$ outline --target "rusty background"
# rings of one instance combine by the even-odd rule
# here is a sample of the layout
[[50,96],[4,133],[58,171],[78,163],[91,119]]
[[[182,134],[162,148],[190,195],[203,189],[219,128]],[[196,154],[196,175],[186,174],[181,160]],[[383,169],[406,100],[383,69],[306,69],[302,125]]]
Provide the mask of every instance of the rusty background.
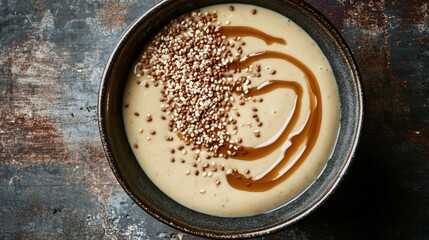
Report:
[[[154,5],[157,1],[120,0],[61,1],[49,0],[2,0],[0,7],[0,239],[198,239],[195,237],[181,233],[158,222],[134,204],[117,183],[105,159],[99,138],[96,120],[97,91],[105,63],[120,35],[134,19]],[[328,17],[341,32],[355,55],[363,77],[366,99],[366,124],[358,153],[349,173],[335,194],[313,214],[288,229],[263,239],[429,239],[429,25],[428,2],[423,0],[364,1],[352,0],[307,0]]]

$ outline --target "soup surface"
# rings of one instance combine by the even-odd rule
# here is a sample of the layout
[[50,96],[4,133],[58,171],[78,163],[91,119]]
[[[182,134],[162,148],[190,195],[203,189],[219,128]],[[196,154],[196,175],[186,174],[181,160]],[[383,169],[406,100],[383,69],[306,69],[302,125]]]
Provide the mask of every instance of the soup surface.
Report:
[[248,216],[272,210],[289,202],[310,186],[321,172],[329,159],[336,141],[339,125],[339,97],[334,75],[328,61],[314,40],[297,25],[286,17],[270,10],[250,5],[236,4],[226,4],[207,7],[180,17],[169,24],[148,44],[134,65],[125,88],[123,103],[123,116],[126,132],[132,149],[144,172],[163,192],[179,203],[191,209],[208,214],[220,216]]

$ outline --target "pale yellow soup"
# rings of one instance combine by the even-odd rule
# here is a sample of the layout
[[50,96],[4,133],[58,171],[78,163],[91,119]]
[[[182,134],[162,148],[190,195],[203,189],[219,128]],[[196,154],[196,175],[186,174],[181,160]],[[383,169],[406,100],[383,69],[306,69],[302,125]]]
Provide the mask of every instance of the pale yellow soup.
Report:
[[[265,191],[256,192],[239,190],[230,186],[225,178],[229,169],[237,169],[241,172],[247,171],[251,177],[261,176],[277,161],[280,149],[271,154],[255,161],[244,161],[231,158],[227,159],[219,157],[208,159],[203,157],[207,153],[205,149],[193,150],[176,137],[171,141],[166,141],[164,136],[177,136],[168,131],[167,122],[160,117],[169,115],[161,111],[162,106],[160,86],[155,87],[145,75],[137,76],[133,70],[130,74],[125,90],[123,102],[124,106],[123,115],[127,137],[138,162],[146,174],[160,190],[179,203],[193,210],[211,215],[232,217],[241,216],[249,216],[269,211],[288,203],[309,187],[323,170],[334,148],[339,127],[339,98],[336,82],[330,64],[317,44],[304,30],[284,16],[273,11],[251,5],[233,4],[234,12],[230,8],[231,4],[215,5],[201,9],[202,13],[216,11],[221,26],[250,26],[273,36],[287,40],[287,45],[276,44],[268,45],[255,37],[242,37],[246,44],[243,48],[243,55],[263,50],[271,50],[286,53],[293,56],[303,63],[313,72],[319,84],[323,106],[320,133],[314,146],[307,158],[291,176],[275,187]],[[293,110],[296,96],[292,91],[285,89],[278,89],[262,96],[263,102],[249,102],[242,106],[236,101],[234,105],[241,114],[240,118],[236,118],[240,127],[233,137],[243,139],[243,145],[255,146],[265,141],[277,133]],[[276,70],[275,78],[296,81],[304,87],[302,109],[295,131],[299,130],[307,119],[309,106],[309,94],[303,73],[292,64],[274,59],[261,60],[261,77],[252,80],[253,87],[273,78],[272,69]],[[199,166],[206,163],[220,170],[201,172],[196,177],[194,173],[195,169],[192,165],[195,161],[193,157],[196,151],[201,155]],[[259,117],[264,124],[259,127],[252,121],[252,106],[259,108]],[[255,137],[255,129],[261,130],[261,137]],[[178,145],[184,145],[184,149],[178,150]],[[152,120],[147,122],[148,114]],[[218,168],[224,166],[223,172]],[[170,149],[175,149],[174,154]]]

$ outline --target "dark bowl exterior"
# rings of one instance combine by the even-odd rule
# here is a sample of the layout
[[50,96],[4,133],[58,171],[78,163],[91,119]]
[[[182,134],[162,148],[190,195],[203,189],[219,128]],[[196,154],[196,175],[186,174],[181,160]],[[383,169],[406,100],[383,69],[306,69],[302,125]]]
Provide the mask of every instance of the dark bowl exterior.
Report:
[[239,0],[233,2],[257,5],[273,10],[288,17],[305,30],[318,44],[330,62],[336,78],[340,96],[341,108],[340,130],[337,143],[332,157],[319,177],[310,187],[293,201],[284,206],[269,212],[250,217],[226,218],[207,215],[194,211],[183,206],[174,201],[158,189],[144,173],[133,154],[126,136],[122,116],[122,99],[125,83],[133,62],[137,57],[145,43],[160,29],[172,19],[185,13],[205,6],[232,2],[225,0],[207,0],[203,1],[177,0],[168,0],[160,3],[137,19],[122,36],[111,55],[106,67],[100,87],[98,103],[98,119],[101,138],[107,158],[114,174],[125,191],[144,210],[159,220],[182,231],[200,236],[214,238],[232,238],[255,237],[271,233],[288,226],[307,215],[322,203],[333,191],[345,173],[351,161],[357,145],[363,122],[363,95],[360,75],[350,50],[338,32],[324,16],[305,2],[297,0]]

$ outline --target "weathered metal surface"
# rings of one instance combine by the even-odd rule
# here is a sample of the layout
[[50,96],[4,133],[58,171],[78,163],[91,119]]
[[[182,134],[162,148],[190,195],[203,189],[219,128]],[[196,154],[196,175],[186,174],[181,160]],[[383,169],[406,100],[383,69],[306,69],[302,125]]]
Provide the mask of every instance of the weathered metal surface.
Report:
[[[120,35],[133,20],[158,1],[71,1],[16,1],[0,1],[0,239],[65,239],[162,239],[167,238],[197,239],[192,236],[178,232],[158,222],[134,204],[116,182],[103,155],[96,122],[96,102],[98,86],[107,57]],[[429,127],[429,15],[427,2],[416,0],[373,1],[345,0],[309,1],[330,19],[342,33],[355,55],[363,77],[366,99],[366,124],[359,150],[349,173],[336,193],[317,211],[295,225],[265,239],[358,239],[371,237],[385,239],[429,239]]]

